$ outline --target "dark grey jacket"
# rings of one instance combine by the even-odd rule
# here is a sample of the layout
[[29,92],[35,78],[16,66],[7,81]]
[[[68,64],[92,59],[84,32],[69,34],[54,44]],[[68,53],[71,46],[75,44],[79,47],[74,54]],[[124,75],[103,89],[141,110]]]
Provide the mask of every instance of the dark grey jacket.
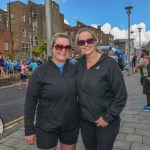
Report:
[[77,65],[77,84],[79,95],[79,99],[80,115],[83,120],[86,120],[94,123],[101,115],[105,121],[110,122],[115,119],[119,117],[120,112],[122,111],[125,106],[127,99],[127,94],[123,76],[119,68],[117,63],[111,58],[108,56],[104,54],[97,63],[88,70],[87,69],[86,64],[86,60],[85,56],[84,56],[79,59],[79,63]]
[[35,133],[34,117],[36,109],[36,105],[37,107],[36,118],[36,126],[41,128],[46,131],[54,131],[58,129],[67,130],[68,130],[77,126],[78,121],[77,112],[77,107],[76,98],[77,94],[76,83],[76,65],[71,64],[69,61],[66,62],[62,73],[61,73],[56,65],[50,60],[48,62],[39,66],[33,73],[29,81],[29,83],[26,95],[25,104],[25,135],[30,135]]

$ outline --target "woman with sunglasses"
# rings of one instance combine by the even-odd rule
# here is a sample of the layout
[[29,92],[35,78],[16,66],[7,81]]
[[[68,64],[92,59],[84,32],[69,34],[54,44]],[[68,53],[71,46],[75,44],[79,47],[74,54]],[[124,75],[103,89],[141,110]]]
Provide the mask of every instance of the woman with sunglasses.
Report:
[[86,150],[112,150],[115,139],[119,131],[120,119],[119,115],[126,103],[127,98],[127,94],[122,74],[119,68],[117,63],[111,58],[105,54],[100,53],[96,50],[96,46],[98,42],[98,40],[94,32],[89,29],[84,27],[79,30],[76,36],[76,51],[80,50],[83,55],[78,61],[77,68],[77,84],[79,95],[79,108],[81,123],[81,133],[82,137]]
[[[25,106],[25,138],[27,143],[32,145],[32,144],[36,143],[38,149],[42,150],[46,149],[47,150],[56,150],[57,143],[59,138],[61,150],[75,150],[79,129],[78,122],[79,124],[77,113],[77,105],[76,98],[77,94],[76,83],[76,65],[69,62],[68,58],[71,52],[71,41],[69,37],[64,33],[58,33],[54,35],[52,40],[51,47],[53,53],[53,57],[51,58],[45,63],[36,68],[31,77],[29,83],[26,95]],[[36,113],[36,121],[34,125],[34,121],[35,111]]]

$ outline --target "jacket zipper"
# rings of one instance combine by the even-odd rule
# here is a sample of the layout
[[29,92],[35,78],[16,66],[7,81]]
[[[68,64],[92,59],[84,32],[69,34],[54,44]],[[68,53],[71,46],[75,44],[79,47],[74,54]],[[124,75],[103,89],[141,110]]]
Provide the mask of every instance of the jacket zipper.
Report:
[[[89,112],[93,118],[94,120],[94,115],[93,114],[89,108],[86,102],[85,95],[83,93],[83,97],[85,105],[86,105]],[[85,86],[85,81],[88,71],[87,69],[83,79],[83,89],[85,92],[85,87],[84,84]],[[95,122],[95,120],[92,121]]]

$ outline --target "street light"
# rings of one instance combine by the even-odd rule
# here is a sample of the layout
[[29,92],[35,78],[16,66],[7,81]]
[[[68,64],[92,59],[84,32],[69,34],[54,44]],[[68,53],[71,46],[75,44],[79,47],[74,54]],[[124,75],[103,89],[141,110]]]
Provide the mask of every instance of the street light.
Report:
[[141,32],[142,28],[140,27],[138,28],[139,32],[139,52],[141,49]]
[[52,52],[50,48],[50,45],[52,37],[53,30],[52,27],[52,0],[45,0],[45,9],[46,23],[47,38],[47,60],[49,56],[52,56]]
[[130,60],[130,19],[131,9],[134,7],[130,6],[126,6],[128,7],[125,7],[125,9],[128,15],[128,75],[131,75],[131,71]]
[[29,21],[30,34],[30,59],[32,59],[32,55],[33,43],[33,32],[32,19],[32,8],[33,10],[32,5],[29,10],[29,17],[30,23]]

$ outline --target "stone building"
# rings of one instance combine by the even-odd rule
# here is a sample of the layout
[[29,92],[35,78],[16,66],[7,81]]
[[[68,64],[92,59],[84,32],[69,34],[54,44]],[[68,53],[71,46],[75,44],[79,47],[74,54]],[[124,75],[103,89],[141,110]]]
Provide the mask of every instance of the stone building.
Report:
[[[13,40],[14,52],[16,56],[21,57],[20,55],[22,55],[22,57],[29,57],[29,52],[27,51],[33,48],[38,48],[42,42],[46,41],[46,23],[45,10],[45,6],[41,4],[37,4],[29,0],[27,4],[24,3],[16,0],[16,1],[8,3],[7,6],[7,11],[5,25],[6,23],[5,30],[13,32]],[[59,12],[59,5],[53,1],[52,2],[52,31],[53,33],[60,32],[64,32],[64,15]],[[4,18],[3,21],[4,23]]]

